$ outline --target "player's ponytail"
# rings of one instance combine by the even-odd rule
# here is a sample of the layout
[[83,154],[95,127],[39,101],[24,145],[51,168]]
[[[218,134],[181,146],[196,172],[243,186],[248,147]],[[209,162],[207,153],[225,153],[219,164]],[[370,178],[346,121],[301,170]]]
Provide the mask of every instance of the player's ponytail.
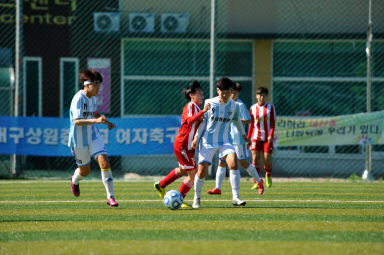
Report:
[[196,80],[194,81],[190,84],[189,85],[189,86],[184,88],[183,91],[183,93],[186,99],[189,101],[191,100],[190,94],[194,94],[197,90],[201,90],[202,89],[200,83]]

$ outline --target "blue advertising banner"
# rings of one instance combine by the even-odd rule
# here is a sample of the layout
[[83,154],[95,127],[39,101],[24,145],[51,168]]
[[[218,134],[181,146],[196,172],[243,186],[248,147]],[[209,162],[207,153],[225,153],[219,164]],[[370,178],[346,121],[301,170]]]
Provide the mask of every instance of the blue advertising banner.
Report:
[[[112,130],[108,130],[106,125],[100,124],[96,124],[103,138],[107,149],[108,155],[113,156],[136,155],[165,154],[173,154],[173,143],[180,126],[180,117],[174,116],[167,117],[119,118],[110,118],[109,120],[117,126]],[[69,147],[67,146],[69,129],[69,118],[33,117],[16,117],[0,116],[0,154],[34,155],[35,156],[72,156]]]

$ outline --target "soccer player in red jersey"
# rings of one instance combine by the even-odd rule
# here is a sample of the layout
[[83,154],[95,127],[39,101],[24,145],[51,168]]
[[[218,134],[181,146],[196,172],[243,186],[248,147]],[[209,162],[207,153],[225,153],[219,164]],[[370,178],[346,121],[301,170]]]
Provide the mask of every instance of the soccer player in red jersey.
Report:
[[250,111],[251,119],[251,123],[249,127],[248,136],[247,138],[252,141],[251,147],[252,157],[252,163],[260,175],[260,159],[261,153],[263,156],[264,168],[266,172],[266,187],[272,187],[272,162],[273,142],[275,126],[276,114],[274,105],[266,102],[266,98],[268,94],[268,89],[264,87],[259,87],[256,91],[256,95],[257,103],[251,106]]
[[[204,98],[203,91],[198,81],[193,81],[188,87],[184,88],[183,93],[186,99],[190,101],[183,109],[181,124],[181,126],[175,139],[174,146],[174,152],[180,166],[170,171],[168,175],[160,181],[155,183],[154,187],[159,193],[162,198],[164,197],[166,187],[177,179],[187,174],[188,175],[181,184],[179,191],[184,199],[194,183],[194,180],[197,170],[194,157],[195,151],[191,145],[197,129],[203,116],[210,108],[210,104],[206,104],[203,110],[200,110],[200,106],[203,102]],[[183,203],[181,208],[189,208],[192,207],[184,203]]]

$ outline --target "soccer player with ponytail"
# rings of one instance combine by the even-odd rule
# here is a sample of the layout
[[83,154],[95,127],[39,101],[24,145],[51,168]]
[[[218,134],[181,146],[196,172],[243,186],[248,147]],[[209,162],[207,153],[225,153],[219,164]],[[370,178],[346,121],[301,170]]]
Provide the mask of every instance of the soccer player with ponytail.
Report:
[[[167,176],[160,181],[154,184],[154,188],[158,191],[161,198],[163,198],[165,194],[165,188],[177,179],[180,178],[186,174],[188,175],[181,184],[179,191],[184,199],[194,183],[195,176],[197,171],[194,157],[195,151],[191,144],[197,129],[203,117],[203,114],[207,112],[210,108],[210,104],[206,104],[202,112],[200,109],[201,104],[203,103],[204,97],[203,91],[198,81],[193,81],[188,87],[184,88],[183,93],[186,99],[190,102],[185,105],[182,115],[181,126],[175,139],[174,146],[174,152],[179,164],[179,166],[171,170]],[[184,203],[183,202],[181,208],[189,208],[192,207]]]

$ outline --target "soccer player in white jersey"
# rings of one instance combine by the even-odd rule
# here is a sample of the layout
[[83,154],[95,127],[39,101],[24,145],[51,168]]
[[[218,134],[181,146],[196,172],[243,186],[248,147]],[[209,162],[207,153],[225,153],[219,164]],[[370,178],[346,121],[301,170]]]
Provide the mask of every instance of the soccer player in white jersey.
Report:
[[86,69],[79,74],[80,83],[84,85],[84,89],[80,91],[73,97],[70,108],[70,129],[68,146],[70,147],[78,167],[71,178],[71,188],[74,196],[80,196],[79,182],[90,173],[91,156],[96,159],[101,170],[102,180],[107,193],[107,205],[117,208],[118,204],[113,197],[113,177],[104,143],[95,124],[103,123],[107,125],[110,131],[116,126],[107,120],[105,116],[101,116],[96,112],[97,108],[97,103],[96,98],[103,80],[100,73],[91,69]]
[[233,83],[229,78],[223,76],[217,83],[217,89],[218,97],[212,98],[205,101],[205,104],[210,104],[210,109],[204,115],[203,121],[200,125],[191,146],[195,149],[199,140],[198,170],[195,179],[195,193],[192,208],[200,208],[201,192],[207,173],[209,165],[211,165],[214,154],[218,151],[227,164],[230,170],[230,180],[232,188],[233,200],[232,204],[235,206],[245,206],[246,202],[240,199],[239,190],[240,192],[240,173],[238,169],[236,153],[232,144],[232,140],[230,134],[230,127],[232,122],[236,125],[240,133],[245,141],[250,142],[246,137],[244,129],[240,119],[240,110],[238,104],[230,99]]
[[[231,136],[236,153],[238,161],[242,168],[246,169],[250,176],[252,176],[257,183],[256,186],[261,196],[264,192],[263,181],[259,176],[254,166],[248,162],[249,155],[246,143],[245,142],[240,133],[234,124],[232,122],[231,127]],[[239,105],[241,122],[244,124],[250,123],[251,118],[250,117],[247,107],[239,97],[242,87],[240,83],[235,83],[232,90],[231,99]],[[224,159],[219,156],[219,162],[218,167],[216,173],[216,188],[207,191],[208,194],[217,195],[221,195],[221,190],[222,184],[226,174],[226,163]]]
[[276,114],[274,105],[266,102],[266,98],[268,94],[268,89],[264,87],[259,87],[256,91],[256,95],[257,103],[251,106],[250,110],[251,120],[250,126],[248,132],[248,139],[252,140],[251,150],[252,154],[252,162],[260,175],[260,159],[261,153],[263,156],[264,168],[266,172],[266,186],[271,188],[272,184],[272,162],[273,142],[275,126]]

